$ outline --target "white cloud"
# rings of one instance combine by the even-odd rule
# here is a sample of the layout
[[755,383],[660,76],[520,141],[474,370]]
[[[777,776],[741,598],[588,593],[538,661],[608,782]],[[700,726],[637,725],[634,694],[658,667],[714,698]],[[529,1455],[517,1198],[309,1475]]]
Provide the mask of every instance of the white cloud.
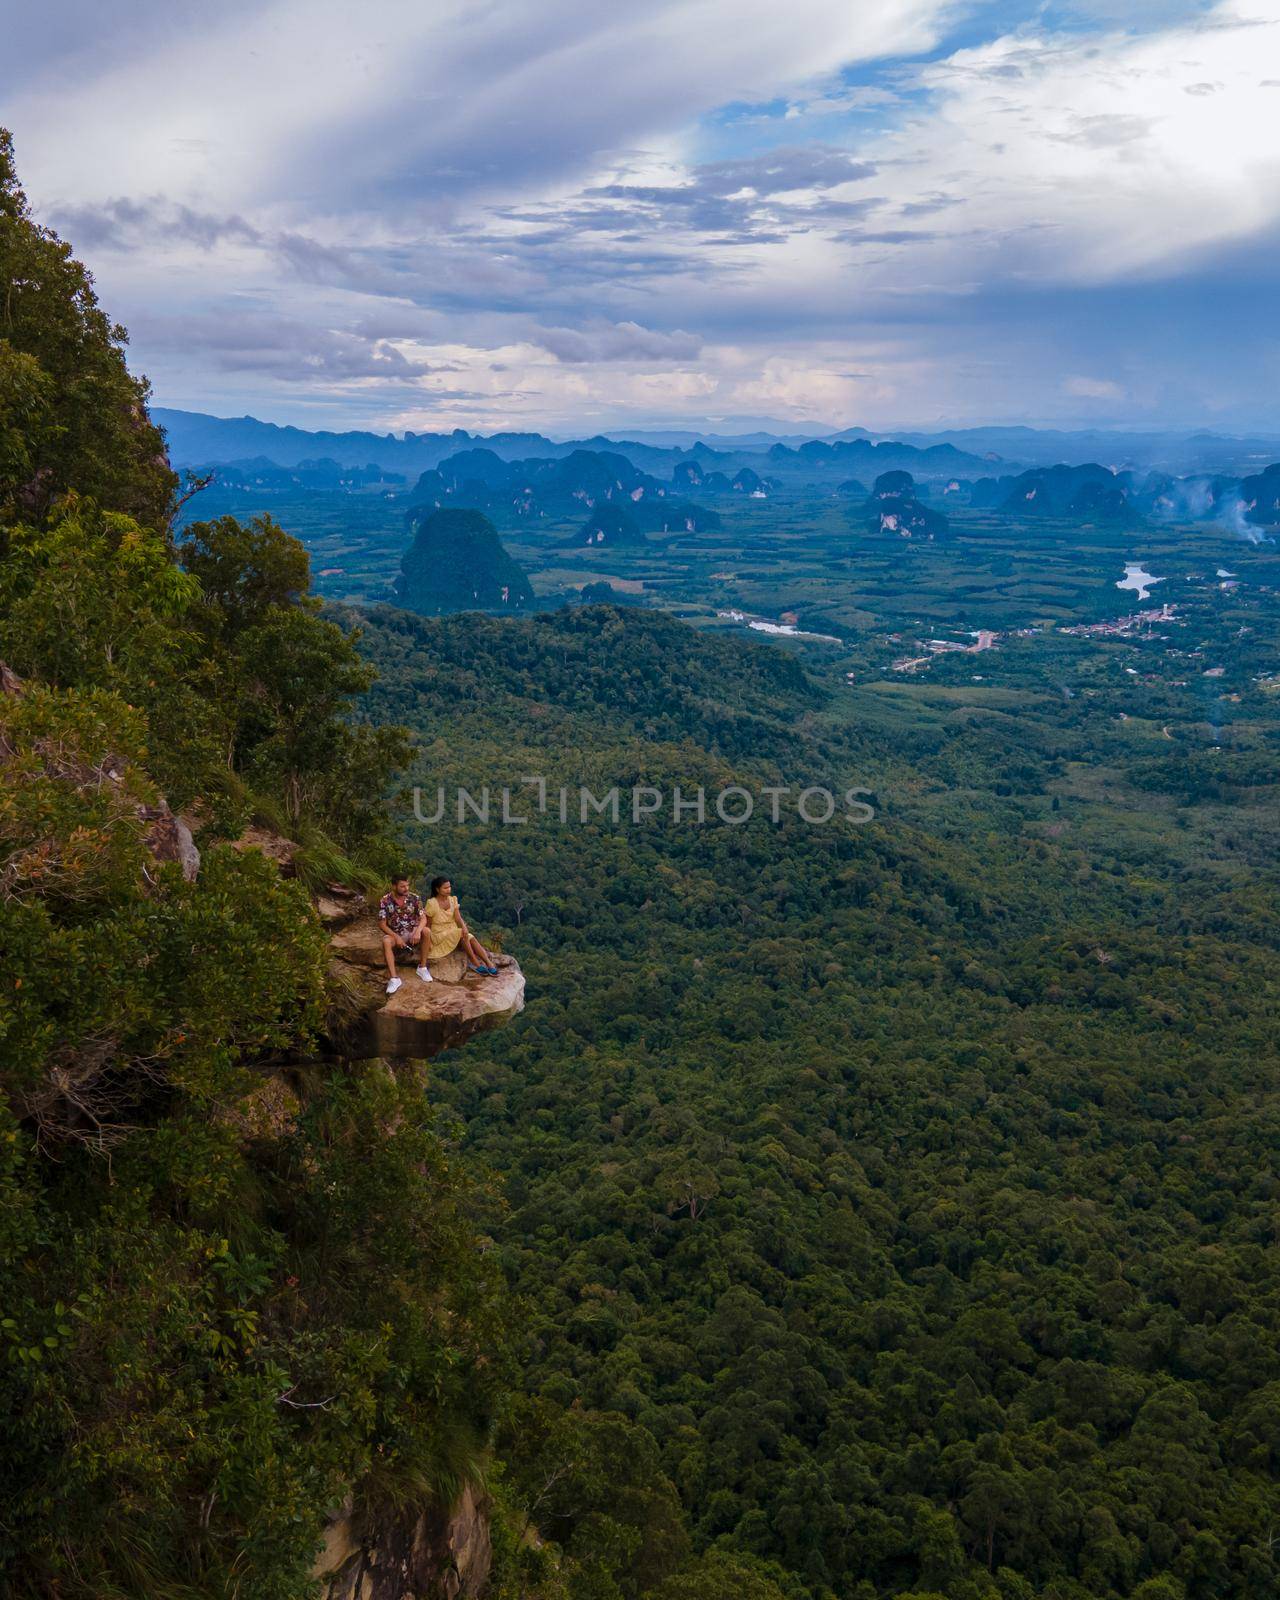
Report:
[[383,0],[357,7],[344,0],[276,0],[255,11],[225,13],[215,6],[179,38],[163,28],[98,74],[83,57],[49,81],[36,62],[10,108],[30,186],[46,202],[102,200],[123,191],[236,210],[266,205],[349,206],[359,194],[499,191],[592,169],[604,154],[680,133],[724,102],[784,94],[857,61],[931,46],[946,0],[793,0],[786,7],[764,0],[653,0],[640,7],[592,6],[577,0],[505,0],[482,6],[467,0]]
[[1095,378],[1082,375],[1067,376],[1062,385],[1062,392],[1068,396],[1086,399],[1119,401],[1124,399],[1126,392],[1122,386],[1111,380]]
[[152,348],[204,353],[222,371],[261,374],[290,383],[320,379],[339,382],[372,378],[393,380],[401,384],[436,370],[425,362],[407,357],[397,346],[384,339],[363,337],[349,331],[331,329],[281,316],[248,312],[225,312],[216,316],[158,317],[143,326]]
[[560,361],[570,363],[623,361],[627,360],[658,361],[689,360],[699,355],[703,343],[697,336],[680,330],[665,333],[645,328],[631,320],[614,324],[603,324],[582,329],[558,328],[541,328],[530,335],[531,342],[548,351]]
[[1280,13],[1273,0],[1225,0],[1198,22],[1134,36],[1119,32],[1081,36],[1008,35],[924,67],[919,79],[933,95],[930,113],[892,135],[880,158],[893,154],[903,163],[899,200],[918,187],[953,193],[962,199],[941,225],[952,236],[966,229],[974,242],[959,253],[986,255],[985,275],[1046,282],[1098,282],[1177,268],[1205,250],[1249,237],[1280,219],[1280,120],[1259,72],[1259,63],[1280,60]]
[[[76,38],[102,29],[105,49],[65,52],[66,27],[28,26],[24,70],[6,99],[22,172],[39,211],[56,219],[98,273],[104,302],[135,329],[135,354],[165,401],[231,395],[238,410],[284,395],[346,396],[362,413],[421,424],[544,424],[635,409],[693,416],[707,408],[878,423],[894,416],[1015,414],[1029,399],[1140,405],[1163,387],[1117,351],[1074,339],[1070,299],[1142,282],[1158,288],[1280,228],[1280,0],[1231,0],[1172,24],[1144,4],[1140,31],[1114,0],[1090,0],[1092,31],[1008,30],[1005,8],[987,4],[995,37],[912,68],[901,59],[934,49],[952,6],[942,0],[656,0],[628,9],[575,0],[267,0],[235,0],[200,14],[137,0],[146,23],[117,36],[87,0],[50,0],[50,18],[81,10]],[[840,67],[892,58],[875,83],[844,81]],[[1008,337],[1017,307],[1039,295],[1045,318]],[[1205,360],[1200,390],[1221,400],[1221,362]],[[1117,322],[1107,336],[1122,346],[1132,330]]]

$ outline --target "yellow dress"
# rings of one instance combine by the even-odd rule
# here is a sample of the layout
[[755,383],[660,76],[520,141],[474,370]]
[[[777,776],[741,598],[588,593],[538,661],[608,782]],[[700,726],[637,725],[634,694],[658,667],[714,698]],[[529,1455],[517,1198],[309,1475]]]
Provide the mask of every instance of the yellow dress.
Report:
[[442,908],[437,895],[429,895],[425,901],[424,910],[428,926],[427,962],[439,960],[453,951],[461,941],[461,932],[454,920],[459,904],[457,896],[451,896],[448,909]]

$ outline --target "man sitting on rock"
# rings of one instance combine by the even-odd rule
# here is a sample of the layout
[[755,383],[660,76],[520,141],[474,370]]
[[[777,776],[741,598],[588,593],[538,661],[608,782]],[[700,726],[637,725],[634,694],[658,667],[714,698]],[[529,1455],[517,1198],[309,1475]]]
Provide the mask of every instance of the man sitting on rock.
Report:
[[411,889],[407,875],[399,875],[392,880],[391,892],[380,900],[378,916],[383,939],[384,956],[389,974],[386,992],[392,995],[403,985],[396,968],[397,955],[408,958],[417,957],[417,976],[425,983],[433,980],[426,963],[427,955],[428,923],[421,900]]

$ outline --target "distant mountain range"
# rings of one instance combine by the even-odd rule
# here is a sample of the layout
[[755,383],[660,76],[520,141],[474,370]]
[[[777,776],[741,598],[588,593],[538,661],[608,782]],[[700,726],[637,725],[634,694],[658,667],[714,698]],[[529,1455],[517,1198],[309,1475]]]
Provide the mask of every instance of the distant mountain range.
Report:
[[[669,479],[681,463],[697,463],[702,473],[718,470],[731,478],[745,468],[783,480],[802,482],[841,478],[862,467],[870,476],[899,467],[929,481],[955,474],[979,475],[992,470],[993,462],[946,444],[903,444],[890,440],[874,441],[857,430],[829,440],[801,440],[794,445],[765,435],[753,440],[751,448],[719,449],[694,436],[690,444],[667,447],[634,439],[594,438],[556,441],[536,433],[503,432],[484,437],[460,429],[438,434],[307,431],[247,417],[232,419],[158,408],[152,413],[166,430],[171,458],[177,467],[248,466],[260,468],[267,463],[290,469],[375,469],[413,478],[464,452],[482,449],[503,462],[564,459],[582,451],[620,455],[640,470]],[[996,464],[1007,470],[1022,463],[1001,460]]]
[[1189,433],[1106,430],[1044,430],[1025,427],[1005,426],[940,431],[936,433],[899,432],[893,436],[902,443],[918,445],[948,443],[960,450],[1027,466],[1051,466],[1065,463],[1098,462],[1117,470],[1160,471],[1172,474],[1225,473],[1244,474],[1258,471],[1280,456],[1280,435],[1235,436],[1203,431]]
[[[773,444],[754,456],[767,475],[739,456],[702,443],[666,451],[624,440],[553,441],[538,435],[500,434],[481,441],[461,430],[445,435],[317,434],[244,419],[216,419],[169,412],[170,446],[176,464],[215,471],[225,488],[271,494],[298,488],[347,492],[369,488],[407,499],[412,516],[454,509],[497,516],[504,526],[587,516],[569,542],[577,546],[635,543],[651,533],[699,533],[721,526],[719,512],[694,500],[765,499],[782,487],[812,489],[865,503],[872,526],[907,537],[944,538],[949,524],[937,506],[949,504],[1037,521],[1048,518],[1132,526],[1181,519],[1219,521],[1252,539],[1280,526],[1280,464],[1247,472],[1193,471],[1180,476],[1154,468],[1117,468],[1097,462],[1025,466],[961,451],[952,444],[844,438]],[[432,460],[409,489],[405,466],[425,456]],[[1202,435],[1187,444],[1216,449],[1224,442]],[[222,460],[218,455],[256,446],[259,453]],[[372,458],[362,465],[352,465],[351,456]]]
[[870,479],[887,470],[906,470],[926,482],[949,476],[1007,476],[1025,468],[1094,460],[1116,469],[1155,470],[1173,474],[1257,472],[1280,456],[1280,436],[1241,437],[1202,432],[1188,434],[1089,430],[1061,431],[1016,427],[987,427],[884,435],[857,427],[819,435],[757,431],[735,435],[696,430],[642,430],[627,437],[554,440],[538,433],[502,432],[487,436],[467,432],[384,434],[365,431],[313,431],[269,423],[253,417],[226,418],[167,408],[153,408],[152,416],[165,428],[173,461],[179,467],[258,463],[290,468],[323,463],[340,468],[376,469],[413,479],[464,450],[481,446],[505,461],[563,458],[578,450],[611,451],[626,457],[637,468],[669,478],[681,462],[696,461],[706,470],[734,474],[744,466],[783,481],[834,481],[862,473]]

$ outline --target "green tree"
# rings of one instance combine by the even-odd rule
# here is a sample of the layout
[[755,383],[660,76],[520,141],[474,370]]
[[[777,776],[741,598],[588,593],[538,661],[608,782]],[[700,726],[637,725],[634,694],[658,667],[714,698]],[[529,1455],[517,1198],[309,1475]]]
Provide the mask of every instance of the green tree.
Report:
[[217,618],[217,630],[224,639],[231,639],[261,620],[269,608],[294,606],[309,592],[310,578],[308,557],[302,545],[283,531],[269,516],[257,516],[247,524],[227,515],[213,521],[189,524],[177,551],[182,567],[197,580],[206,603]]
[[124,359],[125,329],[111,322],[99,307],[88,272],[72,255],[69,246],[33,220],[15,172],[11,135],[0,128],[0,429],[0,520],[15,513],[42,518],[60,497],[72,490],[157,529],[166,524],[176,482],[165,455],[162,433],[151,422],[146,411],[147,384],[129,373]]

